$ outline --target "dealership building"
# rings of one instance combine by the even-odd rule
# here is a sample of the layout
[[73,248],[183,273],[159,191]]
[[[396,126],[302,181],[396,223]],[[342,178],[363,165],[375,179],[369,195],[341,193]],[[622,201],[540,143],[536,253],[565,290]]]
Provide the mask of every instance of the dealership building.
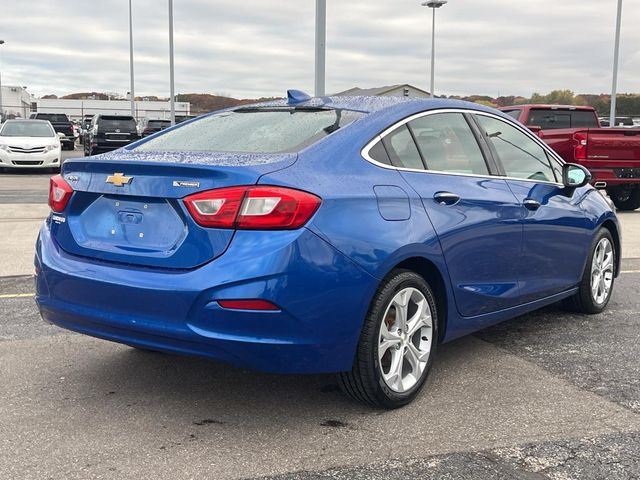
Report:
[[[35,111],[43,113],[65,113],[71,120],[80,120],[85,115],[105,114],[106,115],[131,115],[131,106],[130,101],[126,100],[62,99],[49,99],[39,98],[34,100],[35,106]],[[148,118],[151,119],[170,119],[170,101],[135,101],[135,115],[136,119]],[[190,115],[190,102],[175,102],[175,115]]]
[[[71,120],[80,120],[85,115],[103,114],[108,115],[131,115],[131,105],[129,100],[117,99],[108,100],[90,99],[35,98],[27,92],[26,87],[3,85],[1,94],[3,118],[28,118],[31,112],[66,114]],[[136,119],[148,118],[153,119],[170,119],[170,101],[163,101],[141,100],[135,102],[135,113]],[[175,115],[191,115],[189,102],[175,102]]]

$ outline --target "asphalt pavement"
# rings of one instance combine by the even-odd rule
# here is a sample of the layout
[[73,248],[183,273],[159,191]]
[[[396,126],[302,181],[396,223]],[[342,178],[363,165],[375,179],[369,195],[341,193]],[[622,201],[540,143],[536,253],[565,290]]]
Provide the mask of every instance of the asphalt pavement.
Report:
[[[205,360],[147,352],[77,334],[43,323],[33,301],[29,243],[46,211],[36,199],[46,197],[47,175],[0,176],[0,226],[9,233],[0,247],[0,479],[112,479],[135,478],[176,479],[202,478],[219,479],[494,479],[575,480],[640,478],[640,366],[637,348],[640,338],[640,254],[634,257],[640,238],[640,211],[620,216],[628,241],[622,269],[608,311],[596,316],[574,315],[553,306],[442,346],[425,389],[413,404],[394,412],[379,411],[352,402],[341,395],[332,376],[281,376],[256,373]],[[10,200],[18,191],[20,203]]]

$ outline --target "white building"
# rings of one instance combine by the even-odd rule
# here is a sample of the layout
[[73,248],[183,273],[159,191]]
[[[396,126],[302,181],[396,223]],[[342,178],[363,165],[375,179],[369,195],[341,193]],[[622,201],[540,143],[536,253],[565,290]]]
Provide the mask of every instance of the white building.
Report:
[[372,88],[363,89],[356,87],[334,94],[337,96],[387,96],[410,97],[420,97],[425,98],[430,96],[429,92],[423,90],[409,84],[399,84],[395,85]]
[[31,110],[32,96],[27,92],[25,87],[15,86],[8,86],[2,85],[1,100],[2,103],[0,111],[0,116],[2,119],[19,117],[24,118],[28,118]]
[[[64,99],[46,99],[40,98],[35,100],[37,112],[44,113],[65,113],[71,120],[80,120],[85,115],[105,114],[110,115],[131,115],[130,100],[86,100]],[[170,119],[170,101],[135,101],[136,119],[148,118],[153,119]],[[175,115],[190,115],[190,102],[175,102]]]

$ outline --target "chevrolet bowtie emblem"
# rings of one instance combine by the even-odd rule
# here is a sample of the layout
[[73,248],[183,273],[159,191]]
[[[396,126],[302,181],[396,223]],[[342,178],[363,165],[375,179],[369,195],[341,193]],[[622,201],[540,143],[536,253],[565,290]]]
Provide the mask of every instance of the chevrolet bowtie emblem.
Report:
[[109,183],[113,184],[114,186],[121,187],[124,185],[129,184],[133,178],[134,177],[128,176],[126,176],[122,173],[115,172],[114,174],[107,177],[106,182]]

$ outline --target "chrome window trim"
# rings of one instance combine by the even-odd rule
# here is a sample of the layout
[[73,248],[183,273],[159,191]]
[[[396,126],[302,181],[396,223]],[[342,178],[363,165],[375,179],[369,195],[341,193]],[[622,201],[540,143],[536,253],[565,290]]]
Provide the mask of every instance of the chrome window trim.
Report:
[[519,130],[531,139],[537,144],[555,160],[562,166],[565,162],[556,153],[529,130],[525,127],[517,123],[508,121],[504,117],[488,112],[470,109],[448,108],[444,108],[420,112],[411,115],[397,122],[384,130],[368,142],[361,150],[361,156],[368,162],[380,167],[392,170],[414,172],[443,175],[460,176],[491,179],[499,179],[525,181],[525,182],[549,184],[564,187],[562,183],[498,175],[485,174],[485,175],[423,169],[415,169],[403,167],[397,167],[379,162],[372,158],[369,154],[370,150],[387,135],[396,129],[406,124],[415,119],[430,115],[445,113],[456,113],[488,116],[504,122],[514,127]]

